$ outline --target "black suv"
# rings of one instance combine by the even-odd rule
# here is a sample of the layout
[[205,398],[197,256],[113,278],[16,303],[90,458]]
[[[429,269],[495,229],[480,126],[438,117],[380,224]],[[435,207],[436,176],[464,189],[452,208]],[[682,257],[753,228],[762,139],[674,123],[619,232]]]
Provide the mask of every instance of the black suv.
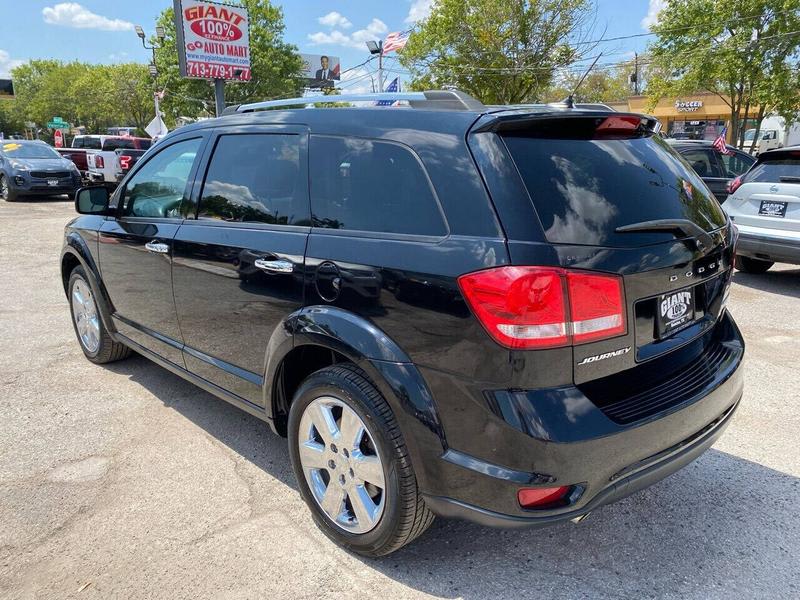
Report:
[[487,107],[462,93],[438,91],[393,95],[404,107],[296,108],[312,99],[260,103],[228,109],[233,114],[176,130],[147,153],[110,197],[105,188],[83,188],[75,198],[80,216],[67,225],[60,269],[80,344],[88,359],[100,364],[126,357],[131,349],[263,420],[287,439],[300,491],[323,532],[351,550],[371,557],[391,553],[421,534],[438,514],[507,528],[571,521],[663,478],[698,457],[725,430],[742,395],[743,340],[726,307],[736,233],[701,178],[655,134],[656,120],[645,116],[559,106]]

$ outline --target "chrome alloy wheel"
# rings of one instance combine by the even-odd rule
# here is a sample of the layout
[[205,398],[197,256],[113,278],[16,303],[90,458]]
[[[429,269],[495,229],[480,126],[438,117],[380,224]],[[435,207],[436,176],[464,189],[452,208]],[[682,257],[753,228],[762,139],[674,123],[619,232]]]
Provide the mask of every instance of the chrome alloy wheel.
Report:
[[73,285],[71,298],[73,317],[80,340],[85,349],[90,353],[95,353],[99,349],[100,341],[100,327],[97,309],[94,299],[88,284],[83,279],[77,279]]
[[308,485],[317,503],[331,521],[345,531],[356,534],[367,533],[377,525],[384,511],[385,499],[385,481],[382,461],[372,437],[364,422],[355,411],[336,398],[325,396],[314,399],[306,408],[301,419],[298,438],[300,462]]

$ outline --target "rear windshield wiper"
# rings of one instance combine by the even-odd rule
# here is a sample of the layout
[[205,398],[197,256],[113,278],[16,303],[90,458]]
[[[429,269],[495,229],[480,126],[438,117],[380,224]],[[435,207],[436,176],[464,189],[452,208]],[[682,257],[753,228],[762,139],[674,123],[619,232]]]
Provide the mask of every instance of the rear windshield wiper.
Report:
[[695,238],[694,241],[698,249],[702,251],[713,246],[713,240],[707,231],[692,221],[685,219],[658,219],[621,226],[614,229],[618,233],[647,232],[669,232],[675,234],[679,234],[687,238]]
[[795,183],[800,183],[800,176],[780,176],[779,179],[780,182]]

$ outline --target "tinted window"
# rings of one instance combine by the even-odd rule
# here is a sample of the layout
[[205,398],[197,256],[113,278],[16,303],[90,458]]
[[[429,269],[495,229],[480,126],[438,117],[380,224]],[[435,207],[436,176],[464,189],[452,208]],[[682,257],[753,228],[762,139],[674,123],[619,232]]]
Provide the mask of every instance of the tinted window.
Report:
[[730,178],[734,178],[746,172],[755,161],[751,156],[740,152],[735,152],[731,155],[718,154],[718,157],[725,171],[724,176]]
[[134,148],[134,141],[130,138],[109,138],[111,139],[106,139],[103,145],[103,150],[108,151],[113,151],[119,149],[130,149]]
[[773,158],[765,158],[758,162],[747,175],[744,181],[751,182],[768,182],[779,183],[781,177],[800,177],[800,152],[795,152],[796,156],[778,155]]
[[416,157],[406,148],[396,144],[365,139],[312,136],[310,148],[312,217],[314,226],[318,227],[388,233],[440,236],[446,234],[446,227],[428,179]]
[[702,177],[723,177],[712,151],[701,149],[680,150],[680,153],[689,164],[690,164],[696,173]]
[[216,145],[207,173],[200,203],[198,219],[218,219],[233,222],[252,222],[287,225],[309,225],[307,196],[300,180],[299,137],[295,135],[275,134],[239,134],[221,136]]
[[724,213],[701,179],[667,144],[657,137],[649,136],[626,139],[544,139],[515,134],[503,137],[520,172],[538,213],[547,238],[551,242],[570,244],[628,246],[670,239],[669,234],[615,233],[617,227],[649,220],[675,218],[689,219],[709,231],[725,225]]
[[101,139],[97,137],[83,137],[82,140],[82,146],[79,147],[90,149],[101,149]]
[[75,148],[84,148],[84,142],[83,138],[79,137],[77,137],[73,140],[72,147]]
[[185,195],[190,173],[202,141],[198,138],[176,143],[165,148],[150,158],[134,175],[126,184],[123,201],[123,214],[127,216],[181,218],[180,207]]

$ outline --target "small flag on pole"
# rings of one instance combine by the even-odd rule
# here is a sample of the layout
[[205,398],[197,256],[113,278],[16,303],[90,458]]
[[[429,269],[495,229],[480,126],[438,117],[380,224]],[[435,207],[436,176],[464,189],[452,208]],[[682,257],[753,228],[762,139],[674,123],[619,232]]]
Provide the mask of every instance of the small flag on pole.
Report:
[[405,31],[403,32],[392,32],[387,35],[383,43],[383,50],[382,52],[384,55],[392,51],[398,51],[405,47],[411,31]]
[[[386,87],[385,92],[399,92],[399,77],[397,77]],[[391,100],[380,100],[376,102],[376,106],[391,106],[395,104],[395,101]]]
[[722,154],[727,155],[731,155],[734,153],[728,149],[727,146],[725,136],[726,138],[727,127],[723,127],[723,128],[718,137],[714,141],[712,145],[716,151]]

